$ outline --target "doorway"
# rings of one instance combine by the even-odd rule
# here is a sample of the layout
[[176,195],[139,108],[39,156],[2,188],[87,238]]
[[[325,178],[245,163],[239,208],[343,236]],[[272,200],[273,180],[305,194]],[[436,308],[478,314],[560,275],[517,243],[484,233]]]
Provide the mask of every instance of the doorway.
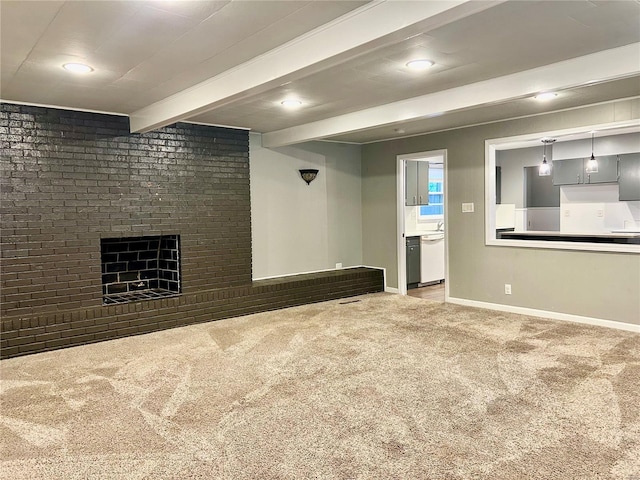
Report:
[[426,286],[432,293],[441,290],[444,282],[444,301],[449,297],[448,278],[447,217],[448,213],[447,202],[447,150],[438,150],[399,155],[397,159],[397,224],[398,292],[402,295],[406,295],[410,289],[413,297],[425,294],[424,299],[433,296],[425,290],[415,291]]

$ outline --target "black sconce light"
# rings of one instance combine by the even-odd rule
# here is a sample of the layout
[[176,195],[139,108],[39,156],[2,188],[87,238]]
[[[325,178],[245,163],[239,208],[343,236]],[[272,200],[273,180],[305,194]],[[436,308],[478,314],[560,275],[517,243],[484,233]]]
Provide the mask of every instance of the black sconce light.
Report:
[[307,184],[308,185],[315,179],[319,171],[315,169],[301,169],[300,171],[299,169],[302,178]]

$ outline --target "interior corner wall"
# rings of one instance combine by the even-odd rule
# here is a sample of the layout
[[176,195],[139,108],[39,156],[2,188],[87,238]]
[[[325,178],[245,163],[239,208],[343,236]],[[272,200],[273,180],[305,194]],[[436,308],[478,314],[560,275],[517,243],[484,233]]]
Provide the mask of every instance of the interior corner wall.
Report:
[[[356,145],[322,142],[311,142],[290,146],[270,149],[262,147],[260,134],[250,133],[250,169],[253,271],[253,279],[332,269],[340,262],[344,267],[362,265],[361,154],[361,147]],[[320,170],[317,176],[308,186],[301,178],[299,169],[311,168]]]
[[[563,313],[640,325],[640,254],[489,246],[485,245],[484,209],[485,205],[485,140],[490,139],[640,118],[640,99],[630,99],[555,113],[407,138],[374,143],[362,147],[363,238],[376,240],[363,242],[363,264],[386,268],[388,286],[397,287],[396,191],[397,185],[396,171],[397,155],[447,149],[447,196],[449,209],[447,213],[449,295],[455,298]],[[461,213],[462,202],[474,202],[475,213]],[[504,283],[512,284],[513,294],[507,297],[504,293]]]

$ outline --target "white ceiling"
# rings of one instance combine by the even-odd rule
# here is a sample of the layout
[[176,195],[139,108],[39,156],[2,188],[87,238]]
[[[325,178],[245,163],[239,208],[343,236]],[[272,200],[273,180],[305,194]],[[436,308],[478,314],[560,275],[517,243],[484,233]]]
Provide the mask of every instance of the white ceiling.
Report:
[[[179,120],[249,128],[266,134],[267,144],[274,146],[319,138],[360,143],[493,121],[624,98],[640,96],[640,1],[424,1],[159,1],[0,1],[1,71],[0,95],[2,100],[126,114],[132,117],[132,130],[143,131]],[[424,72],[408,71],[406,61],[417,56],[435,61],[435,66]],[[90,64],[96,71],[83,75],[71,75],[60,66],[71,61]],[[549,88],[559,92],[557,99],[544,103],[533,101],[530,95]],[[282,109],[280,101],[290,95],[301,99],[305,105],[294,111]]]

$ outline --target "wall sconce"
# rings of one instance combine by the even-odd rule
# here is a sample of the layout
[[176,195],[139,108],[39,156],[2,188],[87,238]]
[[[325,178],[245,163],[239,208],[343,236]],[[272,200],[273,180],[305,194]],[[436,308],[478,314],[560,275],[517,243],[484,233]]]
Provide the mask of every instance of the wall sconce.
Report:
[[312,169],[301,169],[300,171],[299,169],[302,178],[307,184],[308,185],[315,179],[319,171],[320,170]]

